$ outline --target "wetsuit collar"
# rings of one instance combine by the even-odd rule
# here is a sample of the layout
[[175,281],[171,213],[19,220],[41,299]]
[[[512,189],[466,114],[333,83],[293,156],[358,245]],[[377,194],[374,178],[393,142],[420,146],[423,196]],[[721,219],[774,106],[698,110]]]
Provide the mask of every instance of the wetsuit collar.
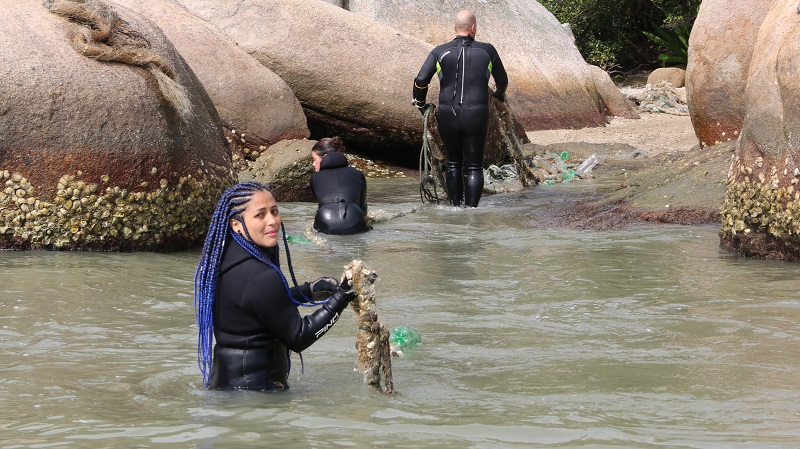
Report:
[[[251,255],[232,238],[228,237],[225,244],[225,254],[222,261],[220,269],[220,275],[231,269],[235,266],[249,259],[255,258]],[[272,248],[262,248],[262,250],[273,263],[275,262],[275,254],[277,250],[277,246]]]
[[472,36],[468,35],[455,35],[457,36],[453,39],[456,40],[461,39],[465,41],[467,43],[473,42],[475,40]]
[[347,158],[343,153],[337,152],[330,152],[323,158],[320,165],[320,170],[325,169],[338,168],[345,167],[349,165]]

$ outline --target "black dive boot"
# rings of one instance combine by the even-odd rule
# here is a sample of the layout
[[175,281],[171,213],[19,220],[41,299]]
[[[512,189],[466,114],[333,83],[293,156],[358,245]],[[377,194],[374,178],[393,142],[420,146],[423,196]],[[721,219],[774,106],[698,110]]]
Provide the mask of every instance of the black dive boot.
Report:
[[466,169],[466,179],[464,191],[465,199],[465,205],[468,207],[477,207],[483,192],[484,180],[483,168],[479,166],[468,166]]
[[464,190],[463,170],[462,172],[461,164],[457,163],[446,162],[446,166],[445,179],[447,191],[451,202],[454,206],[461,206]]

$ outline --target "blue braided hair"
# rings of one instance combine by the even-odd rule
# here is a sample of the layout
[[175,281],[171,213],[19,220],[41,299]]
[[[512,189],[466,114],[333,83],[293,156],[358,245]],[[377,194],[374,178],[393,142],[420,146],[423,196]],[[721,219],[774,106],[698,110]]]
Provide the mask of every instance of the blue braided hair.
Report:
[[[327,300],[319,302],[312,301],[296,288],[305,302],[298,301],[291,293],[288,282],[279,265],[279,247],[275,248],[274,256],[270,258],[261,248],[254,244],[245,225],[242,213],[255,192],[262,191],[270,191],[269,186],[253,181],[247,181],[234,185],[225,191],[218,202],[211,219],[199,262],[194,277],[194,304],[198,334],[198,366],[203,375],[204,385],[208,388],[212,372],[213,320],[213,307],[219,279],[220,269],[226,241],[230,237],[255,258],[274,269],[280,275],[289,296],[294,304],[309,307],[324,304]],[[297,281],[292,267],[287,238],[283,222],[281,222],[283,240],[293,284],[297,287]],[[231,219],[238,220],[243,226],[247,238],[232,231],[229,224]]]

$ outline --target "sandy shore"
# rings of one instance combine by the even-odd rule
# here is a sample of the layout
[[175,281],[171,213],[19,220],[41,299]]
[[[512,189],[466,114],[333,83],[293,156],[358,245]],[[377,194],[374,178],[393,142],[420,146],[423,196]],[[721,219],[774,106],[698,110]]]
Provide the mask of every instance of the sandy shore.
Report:
[[685,115],[679,115],[651,113],[641,113],[641,119],[629,119],[612,117],[609,124],[605,127],[526,132],[528,137],[533,144],[546,145],[567,142],[581,142],[595,144],[627,144],[633,147],[645,150],[651,155],[655,155],[667,152],[684,151],[690,150],[699,143],[694,133],[690,117]]

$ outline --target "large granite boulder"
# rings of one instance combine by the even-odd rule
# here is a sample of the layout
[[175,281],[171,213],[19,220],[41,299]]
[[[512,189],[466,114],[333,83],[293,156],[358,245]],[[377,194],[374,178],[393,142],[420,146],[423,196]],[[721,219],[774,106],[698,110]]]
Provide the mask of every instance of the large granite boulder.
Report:
[[159,26],[193,70],[212,100],[220,116],[230,143],[234,164],[242,169],[245,161],[253,161],[270,145],[284,139],[301,139],[310,137],[306,119],[301,106],[291,89],[281,78],[257,61],[218,29],[188,11],[181,5],[171,0],[113,0],[150,19]]
[[[367,157],[404,164],[417,164],[423,129],[422,119],[416,109],[411,106],[411,82],[433,46],[393,28],[319,0],[245,0],[232,4],[221,4],[213,0],[178,0],[188,9],[221,29],[243,48],[287,82],[300,100],[306,113],[313,138],[335,135],[342,136],[352,152]],[[428,98],[435,99],[438,95],[438,84],[433,82]],[[525,141],[526,137],[522,131],[514,138]],[[515,139],[505,138],[495,140],[503,144]],[[499,122],[490,122],[490,128],[500,128]],[[508,149],[500,148],[498,152],[509,153]]]
[[601,111],[608,115],[632,119],[639,119],[640,117],[636,105],[622,94],[607,72],[598,66],[589,65],[589,69],[592,76],[594,85],[601,99]]
[[690,36],[686,77],[686,91],[691,119],[702,148],[738,138],[743,122],[745,110],[745,91],[750,63],[757,34],[773,0],[754,0],[743,2],[733,2],[725,0],[704,0],[701,5]]
[[800,74],[797,69],[800,64],[800,31],[797,27],[797,1],[779,0],[773,3],[761,26],[754,44],[745,94],[745,112],[743,126],[729,174],[722,212],[722,245],[745,255],[800,261],[800,154],[800,136],[797,131],[800,127]]
[[[6,4],[0,20],[0,132],[0,248],[60,248],[141,250],[164,250],[190,247],[201,241],[220,192],[233,182],[229,152],[215,107],[195,76],[160,30],[148,20],[120,6],[107,9],[102,2],[20,0]],[[89,12],[82,8],[98,6]]]
[[[555,17],[535,0],[506,0],[466,3],[456,0],[351,0],[343,3],[349,11],[368,17],[437,46],[454,38],[454,19],[457,12],[465,8],[472,10],[477,16],[477,39],[491,43],[497,48],[510,78],[509,103],[514,110],[517,119],[526,130],[604,126],[608,111],[602,108],[603,100],[595,87],[592,70],[580,54],[572,39],[571,33],[562,26]],[[424,59],[411,59],[403,62],[417,70]]]
[[419,112],[411,106],[411,83],[419,67],[407,61],[422,61],[431,48],[428,44],[367,18],[353,14],[320,0],[243,0],[236,2],[221,3],[215,0],[179,0],[186,8],[219,28],[242,48],[286,81],[303,105],[313,137],[340,135],[347,143],[349,148],[362,154],[379,158],[392,151],[405,151],[418,144],[423,124]]

